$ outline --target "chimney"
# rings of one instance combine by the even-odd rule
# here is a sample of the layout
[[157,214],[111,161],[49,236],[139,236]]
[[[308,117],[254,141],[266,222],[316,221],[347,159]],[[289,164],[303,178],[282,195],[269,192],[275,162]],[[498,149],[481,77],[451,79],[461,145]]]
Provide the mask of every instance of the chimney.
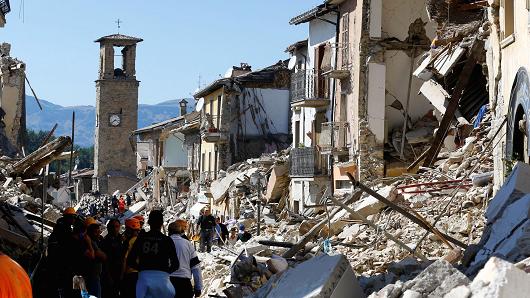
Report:
[[187,114],[187,104],[188,102],[184,99],[183,99],[179,102],[180,110],[180,115],[183,116]]
[[231,77],[235,77],[251,72],[251,66],[247,63],[240,63],[240,66],[233,66],[232,69],[232,73]]

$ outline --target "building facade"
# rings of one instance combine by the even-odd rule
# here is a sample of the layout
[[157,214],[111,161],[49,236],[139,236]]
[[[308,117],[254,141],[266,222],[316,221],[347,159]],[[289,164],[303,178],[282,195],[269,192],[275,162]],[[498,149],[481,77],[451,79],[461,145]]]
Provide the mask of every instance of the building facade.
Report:
[[[117,190],[125,191],[136,183],[136,164],[135,139],[129,139],[130,133],[137,129],[138,107],[138,92],[139,82],[136,78],[135,62],[136,46],[143,39],[118,34],[114,34],[96,40],[100,45],[100,62],[99,77],[96,81],[96,123],[94,149],[94,180],[93,187],[103,193],[112,193]],[[122,62],[115,65],[115,50],[121,49]]]
[[207,185],[211,181],[217,179],[220,170],[225,170],[233,164],[251,158],[259,156],[263,153],[272,152],[286,148],[290,145],[289,126],[289,72],[283,60],[278,63],[258,71],[251,71],[250,66],[233,67],[224,78],[215,81],[195,94],[200,110],[200,154],[199,159],[201,184]]
[[290,206],[293,211],[301,213],[315,205],[332,192],[331,187],[329,161],[327,156],[323,154],[332,145],[326,135],[326,126],[332,119],[332,102],[335,96],[334,80],[328,76],[329,71],[335,68],[336,46],[337,38],[336,34],[337,14],[328,4],[323,4],[291,19],[290,24],[297,25],[308,23],[308,39],[291,45],[287,50],[291,56],[291,102],[293,143],[290,156],[290,175],[291,179]]

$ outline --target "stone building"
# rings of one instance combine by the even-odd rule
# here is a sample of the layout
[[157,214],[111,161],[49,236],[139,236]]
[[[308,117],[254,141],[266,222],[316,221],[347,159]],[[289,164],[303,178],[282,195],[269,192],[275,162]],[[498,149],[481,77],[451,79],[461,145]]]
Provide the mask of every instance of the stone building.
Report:
[[[129,137],[131,132],[137,130],[138,104],[138,90],[139,82],[136,78],[135,61],[137,43],[143,41],[141,39],[120,34],[116,34],[99,38],[96,42],[100,43],[100,62],[99,77],[96,81],[96,120],[94,156],[94,180],[93,187],[103,193],[112,193],[117,190],[125,191],[137,181],[136,174],[136,166],[135,139]],[[114,61],[116,49],[121,49],[121,61]]]
[[26,127],[26,119],[25,106],[26,102],[25,89],[25,69],[26,65],[21,61],[10,56],[10,51],[11,45],[3,42],[0,46],[0,139],[0,148],[3,155],[12,155],[17,152],[21,152],[24,142]]

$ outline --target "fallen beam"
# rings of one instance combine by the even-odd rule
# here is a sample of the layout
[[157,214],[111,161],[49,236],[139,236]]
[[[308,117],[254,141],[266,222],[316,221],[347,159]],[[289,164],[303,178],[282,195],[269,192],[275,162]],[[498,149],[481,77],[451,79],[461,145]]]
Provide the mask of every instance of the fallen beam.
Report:
[[296,244],[289,242],[283,242],[273,241],[263,240],[259,240],[258,243],[263,245],[270,246],[280,247],[289,248],[293,247]]
[[349,173],[347,173],[350,180],[355,187],[359,187],[362,191],[367,193],[370,195],[406,217],[426,230],[433,233],[450,242],[465,249],[467,248],[467,245],[456,239],[439,231],[439,230],[429,224],[423,219],[418,218],[400,206],[396,204],[385,198],[367,186],[358,181]]
[[[312,228],[295,244],[286,252],[281,256],[287,259],[292,257],[299,251],[321,230],[324,225],[328,223],[328,217],[326,217],[323,219]],[[349,204],[357,200],[361,197],[362,193],[360,190],[356,192],[351,194],[349,199],[346,200],[345,204]],[[330,213],[329,218],[334,217],[342,208],[336,208]]]
[[428,259],[418,251],[408,246],[400,240],[395,237],[387,232],[384,228],[380,227],[365,217],[361,214],[352,209],[345,204],[332,197],[328,198],[339,206],[346,210],[351,214],[361,219],[365,223],[369,226],[378,231],[382,231],[383,234],[389,239],[393,241],[404,249],[408,251],[412,254],[425,261]]
[[459,103],[464,91],[468,84],[479,55],[484,49],[484,41],[477,39],[475,39],[471,48],[469,56],[460,74],[456,85],[451,96],[451,98],[446,108],[446,113],[444,114],[431,146],[428,151],[423,165],[426,167],[431,167],[437,157],[449,128],[454,118],[456,110],[458,109]]
[[62,136],[41,147],[13,165],[11,172],[11,176],[29,176],[35,173],[40,170],[40,169],[54,160],[62,153],[65,148],[71,144],[71,140],[70,137]]

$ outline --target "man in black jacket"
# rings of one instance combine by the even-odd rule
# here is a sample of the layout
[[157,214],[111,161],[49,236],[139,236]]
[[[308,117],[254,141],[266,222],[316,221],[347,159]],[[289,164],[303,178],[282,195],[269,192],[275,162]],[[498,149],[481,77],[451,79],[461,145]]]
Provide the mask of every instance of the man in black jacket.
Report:
[[210,214],[210,211],[207,207],[199,218],[197,222],[198,227],[200,230],[200,251],[204,253],[206,247],[208,253],[211,252],[212,242],[212,238],[216,224],[215,218]]
[[151,231],[140,234],[135,242],[127,259],[127,264],[131,267],[139,271],[138,280],[136,287],[136,293],[137,297],[145,297],[148,292],[151,296],[150,297],[172,298],[175,294],[175,290],[172,285],[169,279],[169,273],[176,271],[179,267],[179,263],[174,244],[171,238],[161,233],[161,229],[163,224],[163,215],[161,210],[152,210],[149,216],[148,223]]

